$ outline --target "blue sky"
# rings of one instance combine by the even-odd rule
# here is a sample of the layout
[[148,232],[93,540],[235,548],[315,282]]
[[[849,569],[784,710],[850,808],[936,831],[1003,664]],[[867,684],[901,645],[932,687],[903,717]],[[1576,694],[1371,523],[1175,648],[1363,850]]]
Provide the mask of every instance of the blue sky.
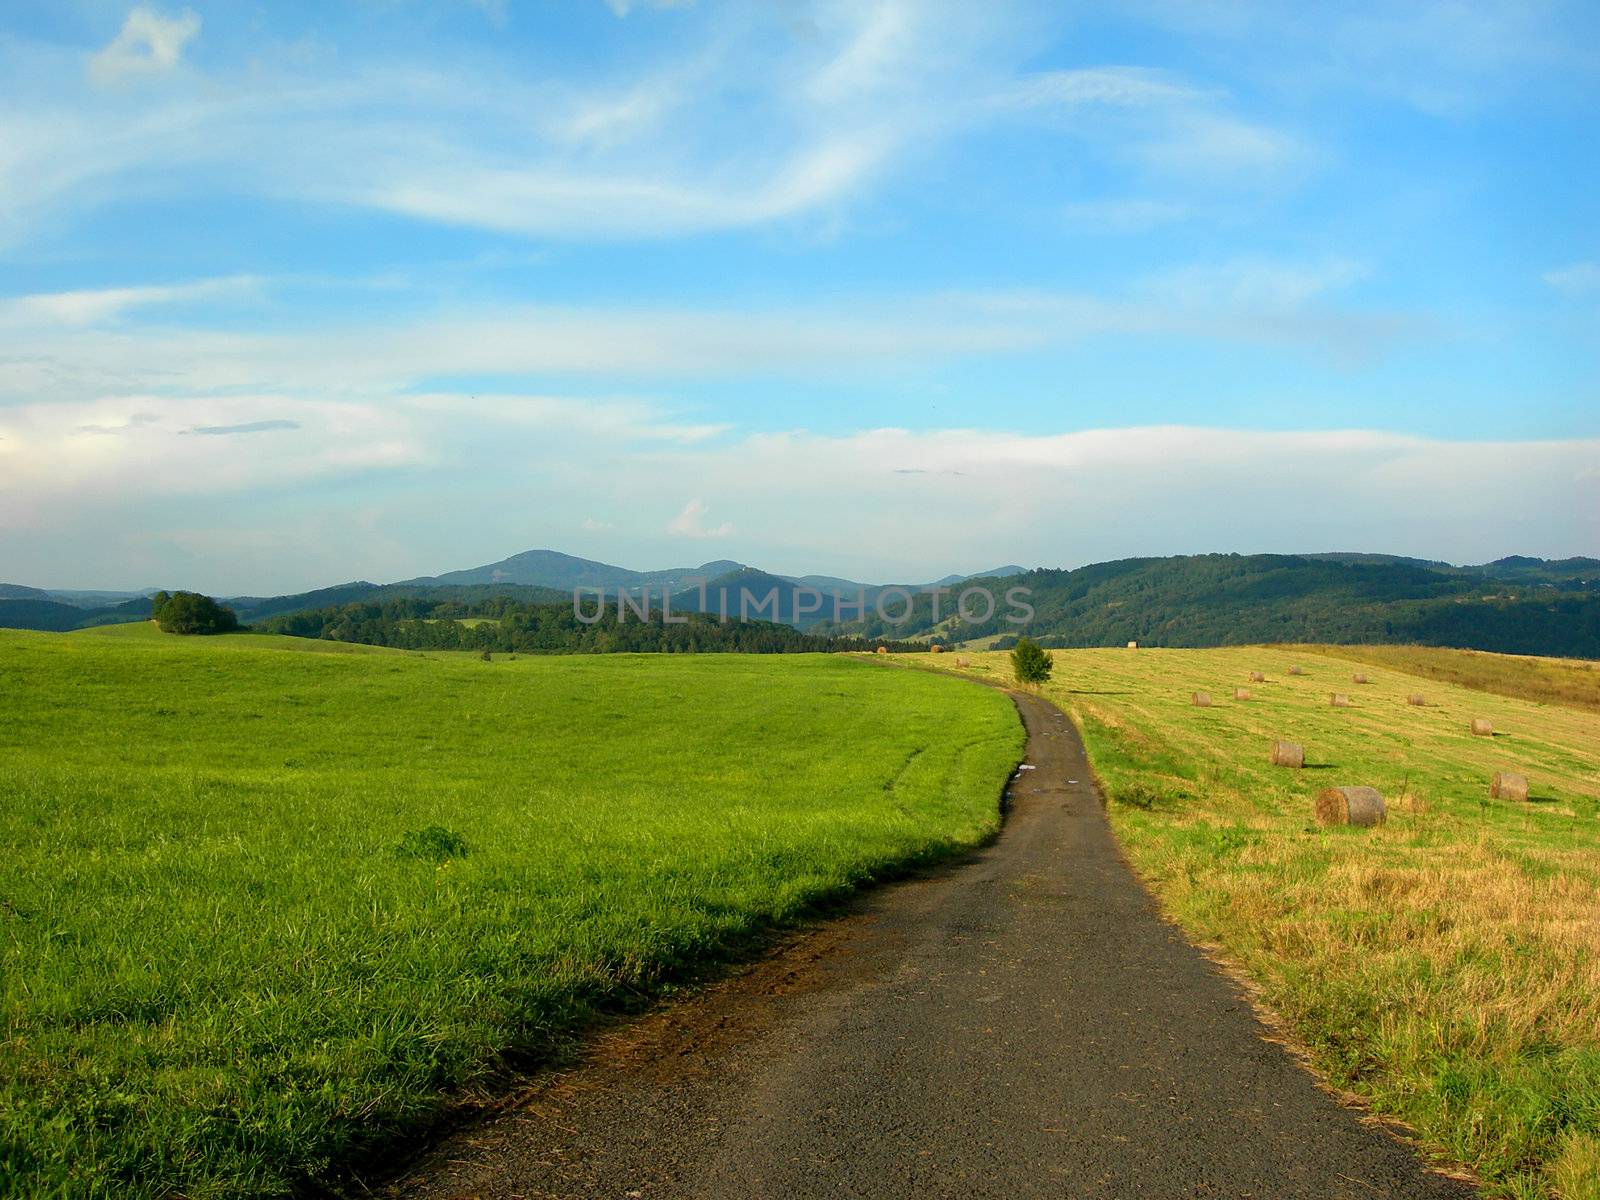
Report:
[[438,572],[541,546],[649,568],[729,556],[784,571],[916,579],[1010,562],[1068,565],[1134,554],[1362,549],[1463,559],[1600,552],[1600,10],[1586,3],[1306,5],[1144,1],[1125,4],[460,2],[177,5],[11,0],[0,27],[0,579],[49,586],[184,586],[256,592]]

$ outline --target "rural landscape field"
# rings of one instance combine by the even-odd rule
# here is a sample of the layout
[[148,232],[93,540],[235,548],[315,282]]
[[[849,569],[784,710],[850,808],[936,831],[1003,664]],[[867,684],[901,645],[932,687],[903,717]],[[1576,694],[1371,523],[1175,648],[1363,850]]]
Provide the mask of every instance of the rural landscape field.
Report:
[[0,1195],[129,1197],[278,1195],[375,1160],[463,1096],[519,1065],[549,1062],[595,1011],[628,1008],[683,982],[848,889],[981,841],[997,829],[999,790],[1021,754],[1021,732],[1003,695],[935,678],[827,656],[586,656],[480,662],[249,635],[182,639],[144,625],[68,635],[0,633],[0,1179]]
[[[1331,1083],[1410,1125],[1439,1159],[1473,1167],[1497,1196],[1600,1196],[1600,713],[1600,666],[1413,648],[1270,646],[1206,650],[1124,649],[1054,651],[1054,672],[1042,692],[1080,725],[1126,855],[1174,920],[1252,982],[1262,1003]],[[1311,799],[1325,786],[1374,785],[1387,800],[1388,820],[1378,829],[1319,828]],[[1004,653],[916,659],[980,678],[1006,680],[1012,668]],[[1492,799],[1488,785],[1497,770],[1525,774],[1531,789],[1526,803]],[[1304,770],[1269,765],[1271,743],[1281,739],[1304,744]],[[1562,702],[1546,702],[1551,676],[1561,679]],[[1474,717],[1490,721],[1492,737],[1471,734]],[[1334,693],[1348,695],[1351,707],[1333,707]]]

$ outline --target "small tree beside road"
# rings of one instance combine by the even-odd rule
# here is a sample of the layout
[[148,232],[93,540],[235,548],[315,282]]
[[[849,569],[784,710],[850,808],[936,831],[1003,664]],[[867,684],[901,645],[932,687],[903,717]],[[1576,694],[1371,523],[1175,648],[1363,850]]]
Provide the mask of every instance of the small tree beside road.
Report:
[[1053,662],[1049,653],[1033,640],[1025,637],[1020,639],[1010,655],[1015,677],[1019,683],[1029,686],[1034,686],[1044,683],[1050,678]]

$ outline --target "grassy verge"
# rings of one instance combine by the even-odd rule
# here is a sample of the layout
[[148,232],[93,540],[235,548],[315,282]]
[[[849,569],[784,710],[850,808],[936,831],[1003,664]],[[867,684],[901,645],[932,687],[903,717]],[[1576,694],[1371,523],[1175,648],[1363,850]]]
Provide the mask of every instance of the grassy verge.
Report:
[[980,841],[995,829],[997,794],[1022,744],[1006,698],[929,675],[822,656],[589,656],[486,663],[255,636],[179,640],[139,626],[69,635],[0,633],[0,1195],[192,1198],[282,1194],[378,1151],[511,1062],[537,1062],[556,1052],[597,1007],[623,1005],[695,973],[819,902],[906,864]]
[[[1219,945],[1259,983],[1263,1000],[1300,1039],[1329,1080],[1412,1125],[1433,1154],[1477,1169],[1498,1196],[1600,1198],[1600,717],[1586,711],[1497,696],[1301,649],[1231,649],[1054,651],[1055,675],[1044,694],[1076,718],[1111,801],[1111,818],[1126,852],[1172,916],[1198,940]],[[1389,800],[1390,820],[1378,830],[1320,829],[1311,819],[1311,798],[1322,786],[1375,784]],[[1499,768],[1524,772],[1533,792],[1527,805],[1489,800],[1488,777]],[[1305,743],[1309,770],[1289,771],[1267,765],[1269,743],[1278,736]],[[966,671],[991,678],[1008,673],[1007,655],[972,654]],[[1495,738],[1472,737],[1467,723],[1477,715],[1493,721]],[[1349,693],[1354,707],[1332,708],[1332,691]],[[1191,705],[1194,690],[1210,691],[1212,707]],[[1428,693],[1427,708],[1405,704],[1414,690]],[[1252,690],[1248,701],[1232,699],[1235,685]],[[954,655],[929,661],[954,670]],[[1257,668],[1269,682],[1248,683]]]

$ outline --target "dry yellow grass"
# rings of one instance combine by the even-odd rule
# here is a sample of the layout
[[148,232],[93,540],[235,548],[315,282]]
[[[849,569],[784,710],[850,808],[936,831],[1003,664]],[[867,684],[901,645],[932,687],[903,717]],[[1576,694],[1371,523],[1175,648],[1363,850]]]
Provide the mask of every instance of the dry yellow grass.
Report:
[[[1217,945],[1258,983],[1262,1001],[1302,1042],[1328,1080],[1413,1126],[1430,1153],[1479,1171],[1495,1195],[1600,1199],[1600,760],[1600,714],[1431,682],[1426,708],[1407,704],[1416,676],[1373,663],[1355,707],[1330,707],[1329,685],[1351,678],[1348,647],[1333,655],[1298,647],[1202,650],[1055,650],[1055,673],[1043,692],[1078,721],[1111,804],[1112,821],[1131,860],[1171,915],[1199,941]],[[1311,800],[1325,786],[1370,783],[1390,801],[1388,823],[1372,829],[1317,828]],[[1265,671],[1250,700],[1193,707],[1190,694],[1247,680],[1252,669]],[[1530,781],[1529,803],[1491,800],[1487,788],[1494,771],[1517,771]],[[1305,743],[1306,770],[1273,769],[1267,753],[1276,737]],[[973,655],[967,673],[994,680],[1009,675],[1003,654]],[[1492,720],[1494,737],[1474,737],[1468,727],[1474,715]]]

